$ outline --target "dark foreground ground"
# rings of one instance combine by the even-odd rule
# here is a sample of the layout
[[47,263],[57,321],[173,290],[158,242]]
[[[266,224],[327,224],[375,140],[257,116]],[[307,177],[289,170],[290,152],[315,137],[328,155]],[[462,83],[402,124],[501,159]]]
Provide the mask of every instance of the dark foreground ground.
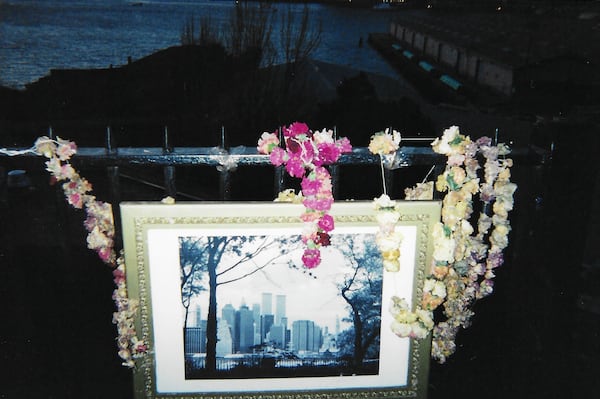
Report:
[[[600,297],[600,267],[597,249],[599,208],[597,199],[600,188],[595,153],[599,140],[593,136],[579,137],[575,135],[558,142],[553,164],[539,170],[523,165],[514,167],[514,180],[519,186],[516,196],[516,209],[512,212],[513,229],[504,267],[498,271],[495,294],[477,304],[472,327],[458,335],[458,352],[442,365],[432,363],[429,382],[429,398],[591,398],[599,389],[597,358],[600,353],[600,311],[597,305]],[[54,187],[49,186],[41,167],[31,171],[32,185],[30,189],[4,188],[0,203],[0,398],[132,398],[131,372],[121,366],[116,353],[115,328],[111,322],[113,308],[111,272],[86,248],[81,213],[65,207]],[[93,182],[101,199],[106,191],[103,171],[90,170],[81,172]],[[124,195],[142,196],[141,189],[123,180]],[[146,199],[160,199],[160,194],[147,192]]]

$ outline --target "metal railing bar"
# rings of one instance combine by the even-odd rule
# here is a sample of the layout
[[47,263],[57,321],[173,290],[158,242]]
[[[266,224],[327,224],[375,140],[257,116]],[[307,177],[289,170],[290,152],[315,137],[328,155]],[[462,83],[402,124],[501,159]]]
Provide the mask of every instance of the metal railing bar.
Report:
[[[121,173],[120,172],[119,177],[129,180],[154,188],[162,190],[166,193],[167,191],[165,187],[159,184],[154,183],[144,179]],[[200,197],[194,195],[179,191],[174,194],[179,197],[183,197],[191,200],[204,201],[207,199]]]
[[[258,154],[255,147],[240,146],[231,148],[230,153],[224,153],[220,147],[174,147],[170,153],[165,153],[163,148],[157,147],[130,147],[114,149],[112,153],[108,153],[104,147],[79,147],[73,160],[79,159],[92,164],[116,165],[135,164],[143,163],[149,165],[196,165],[217,166],[222,164],[225,159],[229,159],[239,165],[246,165],[251,166],[262,165],[267,166],[271,164],[268,155]],[[429,147],[420,147],[402,146],[396,155],[409,164],[405,166],[434,164],[445,161],[445,156],[436,153]],[[343,154],[338,161],[338,165],[379,164],[379,157],[373,154],[365,147],[355,147],[351,153]],[[512,150],[510,157],[515,158],[541,155],[529,148],[517,148]],[[36,157],[32,154],[25,154],[24,157]],[[14,148],[18,150],[23,148]]]

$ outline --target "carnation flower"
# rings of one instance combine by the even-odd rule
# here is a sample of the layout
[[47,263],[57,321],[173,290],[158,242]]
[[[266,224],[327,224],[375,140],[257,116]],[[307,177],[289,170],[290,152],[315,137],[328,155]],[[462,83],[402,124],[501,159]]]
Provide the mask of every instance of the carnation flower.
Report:
[[274,149],[280,145],[279,139],[276,133],[272,133],[264,132],[258,142],[257,149],[259,153],[264,154],[270,154]]
[[[289,175],[293,177],[301,178],[302,195],[301,200],[306,209],[301,217],[305,224],[301,240],[306,244],[306,251],[302,258],[304,265],[309,268],[316,267],[320,262],[320,256],[313,251],[318,251],[320,246],[329,245],[329,232],[334,228],[333,218],[327,214],[333,202],[331,177],[328,171],[323,166],[337,161],[342,153],[351,151],[352,147],[346,137],[335,141],[332,130],[324,130],[313,133],[305,123],[295,122],[283,129],[283,134],[285,138],[286,149],[279,148],[279,141],[274,134],[264,133],[259,140],[257,148],[260,153],[270,153],[270,160],[273,165],[278,166],[284,165]],[[282,200],[281,193],[278,198]]]
[[382,132],[378,132],[371,136],[371,140],[368,147],[370,152],[374,154],[381,155],[392,154],[398,150],[401,139],[400,133],[394,130],[390,135],[389,128],[387,128]]

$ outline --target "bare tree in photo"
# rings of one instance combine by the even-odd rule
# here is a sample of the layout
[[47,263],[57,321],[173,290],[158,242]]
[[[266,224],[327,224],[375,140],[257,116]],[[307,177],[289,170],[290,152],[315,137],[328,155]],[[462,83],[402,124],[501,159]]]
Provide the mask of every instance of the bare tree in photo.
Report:
[[[216,373],[217,317],[217,293],[218,287],[237,282],[262,271],[269,266],[278,264],[287,266],[286,255],[296,247],[299,242],[299,237],[246,236],[201,236],[197,237],[180,237],[180,248],[190,253],[181,254],[182,260],[196,260],[198,264],[184,266],[182,261],[182,295],[191,297],[186,299],[182,298],[182,302],[188,301],[200,291],[192,287],[201,282],[205,290],[208,284],[209,298],[206,331],[206,359],[205,370],[208,375]],[[196,276],[189,271],[193,269],[197,270],[201,275]],[[186,275],[188,283],[183,282]]]
[[340,294],[350,308],[350,314],[348,320],[352,322],[353,330],[346,331],[340,339],[350,341],[352,365],[355,370],[363,367],[363,363],[366,358],[378,358],[381,317],[381,297],[383,277],[381,258],[373,236],[359,236],[345,235],[343,236],[333,236],[333,243],[341,252],[351,268],[350,272],[346,274],[342,282],[338,283]]

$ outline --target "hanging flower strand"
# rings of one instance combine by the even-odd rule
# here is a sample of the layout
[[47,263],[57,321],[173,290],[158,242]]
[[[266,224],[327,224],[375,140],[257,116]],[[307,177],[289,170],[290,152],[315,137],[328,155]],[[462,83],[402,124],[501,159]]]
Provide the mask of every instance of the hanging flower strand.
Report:
[[368,148],[370,152],[376,155],[379,155],[383,190],[383,194],[387,196],[387,187],[385,179],[384,166],[386,164],[390,164],[399,148],[401,140],[401,134],[397,131],[386,128],[385,131],[380,131],[371,136],[371,139]]
[[398,272],[400,269],[400,257],[401,253],[400,248],[402,243],[403,237],[401,233],[396,231],[396,224],[401,216],[395,207],[397,203],[389,198],[387,191],[384,168],[384,163],[389,163],[390,159],[394,158],[399,146],[401,139],[400,133],[396,131],[392,131],[392,133],[389,128],[384,131],[375,133],[371,138],[368,148],[372,154],[379,155],[383,190],[383,194],[378,198],[374,199],[374,205],[376,212],[376,219],[379,225],[379,231],[376,236],[376,243],[383,259],[383,264],[386,271],[391,272]]
[[[503,251],[508,244],[509,223],[508,212],[513,209],[513,195],[517,186],[510,182],[511,159],[501,158],[509,154],[509,149],[504,145],[493,146],[490,138],[484,137],[474,142],[467,136],[461,135],[458,127],[454,126],[445,130],[443,136],[432,143],[433,150],[448,157],[446,169],[437,179],[436,190],[446,192],[442,204],[442,221],[434,226],[433,233],[434,245],[432,275],[425,281],[422,300],[415,312],[399,312],[396,307],[390,310],[398,322],[408,320],[409,326],[391,327],[399,336],[409,336],[407,332],[422,331],[418,329],[427,325],[422,318],[424,310],[431,316],[436,308],[443,305],[445,319],[433,325],[432,357],[443,363],[456,349],[455,339],[459,329],[468,327],[473,314],[472,306],[475,301],[491,294],[493,290],[494,269],[503,263]],[[471,223],[473,216],[473,202],[476,195],[482,203],[484,211],[478,215],[476,230]],[[422,188],[406,189],[407,199],[422,199]],[[479,154],[486,161],[482,169],[478,159]]]
[[118,353],[126,367],[135,367],[134,359],[143,356],[147,350],[146,342],[137,338],[133,321],[138,305],[135,301],[128,298],[125,276],[125,265],[122,255],[117,257],[114,248],[114,240],[115,230],[111,204],[96,200],[95,196],[91,195],[92,186],[85,178],[81,177],[68,161],[77,152],[77,147],[74,142],[69,141],[58,138],[54,140],[47,137],[39,137],[30,151],[48,158],[45,169],[51,173],[53,183],[61,183],[67,202],[76,209],[85,209],[87,217],[83,224],[88,232],[87,241],[88,248],[94,250],[102,261],[113,268],[113,276],[116,287],[113,296],[117,310],[113,315],[113,323],[117,325],[118,336],[117,343],[119,349]]
[[303,264],[309,269],[317,266],[321,263],[320,248],[330,244],[330,233],[334,227],[334,220],[328,213],[333,203],[331,176],[325,166],[336,162],[342,154],[352,150],[352,146],[347,138],[334,139],[332,130],[325,130],[312,132],[306,124],[299,122],[295,122],[283,129],[285,149],[281,147],[277,133],[264,132],[258,142],[257,148],[259,153],[270,155],[271,163],[275,166],[284,166],[289,175],[297,178],[301,178],[302,200],[305,210],[301,217],[304,223],[302,238],[305,248],[302,258]]

